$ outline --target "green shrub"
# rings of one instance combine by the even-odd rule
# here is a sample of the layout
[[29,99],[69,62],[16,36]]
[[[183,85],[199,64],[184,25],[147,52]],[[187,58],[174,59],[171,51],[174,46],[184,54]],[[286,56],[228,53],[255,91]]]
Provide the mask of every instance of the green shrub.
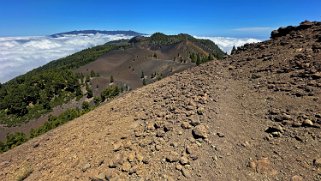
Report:
[[85,101],[82,103],[82,109],[87,110],[91,107],[90,106],[89,102]]
[[102,100],[101,101],[101,97],[94,97],[94,101],[95,105],[99,105],[100,104]]
[[8,134],[6,138],[6,142],[0,144],[1,148],[0,150],[2,151],[6,151],[23,143],[28,140],[27,139],[27,138],[25,134],[20,132],[18,132],[16,133]]
[[101,100],[104,101],[107,99],[108,99],[112,98],[120,94],[120,90],[118,86],[117,85],[114,85],[110,86],[101,93]]

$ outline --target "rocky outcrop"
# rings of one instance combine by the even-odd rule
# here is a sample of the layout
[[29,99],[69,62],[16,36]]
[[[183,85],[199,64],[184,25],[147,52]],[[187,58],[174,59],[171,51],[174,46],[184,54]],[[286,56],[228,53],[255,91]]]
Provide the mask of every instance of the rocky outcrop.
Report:
[[292,26],[282,27],[278,29],[271,32],[271,38],[274,39],[278,37],[286,36],[287,35],[291,33],[296,33],[294,32],[299,31],[307,29],[312,27],[313,26],[319,26],[320,24],[320,22],[316,22],[304,21],[298,26]]

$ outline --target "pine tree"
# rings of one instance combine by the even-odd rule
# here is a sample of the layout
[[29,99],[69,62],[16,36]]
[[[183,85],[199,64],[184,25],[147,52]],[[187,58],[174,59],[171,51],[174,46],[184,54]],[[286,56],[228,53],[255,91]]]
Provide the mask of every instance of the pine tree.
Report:
[[110,83],[113,83],[114,81],[114,79],[112,75],[110,77]]
[[90,89],[88,89],[87,92],[87,98],[92,98],[93,96],[93,91]]
[[234,45],[231,51],[231,55],[236,54],[237,49],[236,48]]
[[197,56],[196,64],[197,66],[201,64],[202,63],[199,53]]

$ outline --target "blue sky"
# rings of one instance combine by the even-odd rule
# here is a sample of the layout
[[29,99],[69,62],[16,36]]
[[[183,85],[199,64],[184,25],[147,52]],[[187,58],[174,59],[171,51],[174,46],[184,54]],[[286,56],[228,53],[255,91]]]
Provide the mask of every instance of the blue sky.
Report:
[[300,22],[306,19],[311,20],[321,20],[321,0],[271,0],[267,1],[259,0],[244,0],[240,1],[232,0],[160,0],[156,1],[138,0],[132,0],[122,1],[114,0],[110,1],[106,0],[6,0],[0,0],[0,36],[16,36],[47,35],[60,32],[75,30],[89,29],[110,30],[133,30],[146,33],[152,33],[158,31],[170,34],[173,34],[182,32],[202,36],[223,36],[242,37],[267,38],[271,30],[280,26],[291,25],[296,25]]

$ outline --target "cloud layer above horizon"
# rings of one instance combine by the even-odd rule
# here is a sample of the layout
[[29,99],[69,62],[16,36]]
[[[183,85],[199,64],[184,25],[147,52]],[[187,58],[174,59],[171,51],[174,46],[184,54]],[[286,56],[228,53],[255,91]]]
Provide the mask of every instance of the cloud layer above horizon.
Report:
[[[33,69],[43,65],[49,62],[66,56],[89,47],[100,45],[110,41],[121,39],[127,39],[131,38],[130,36],[118,35],[90,34],[84,35],[72,35],[56,38],[44,36],[24,37],[0,37],[0,82],[3,83],[17,76],[25,73]],[[209,39],[216,43],[222,50],[229,53],[233,46],[241,46],[246,43],[260,42],[260,40],[249,38],[245,39],[245,38],[213,37],[195,37],[198,38]]]

